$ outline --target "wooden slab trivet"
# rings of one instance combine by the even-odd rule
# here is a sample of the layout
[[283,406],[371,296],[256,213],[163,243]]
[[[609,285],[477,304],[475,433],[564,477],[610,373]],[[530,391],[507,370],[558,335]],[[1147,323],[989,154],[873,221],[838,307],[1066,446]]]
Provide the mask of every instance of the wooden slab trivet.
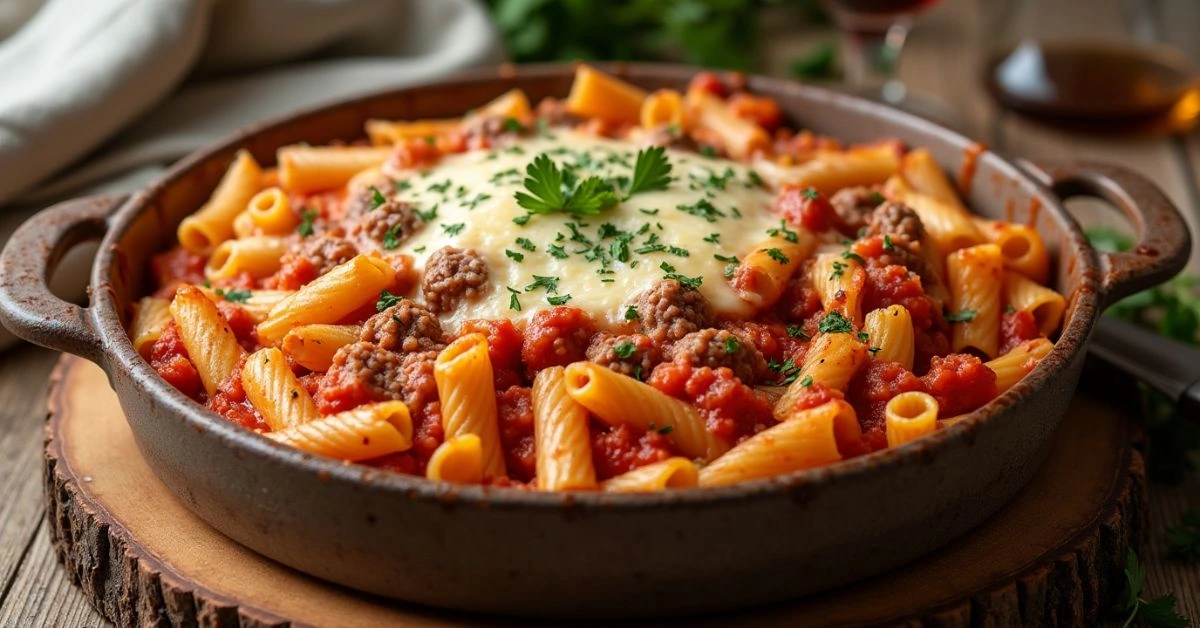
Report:
[[[240,626],[303,624],[347,626],[487,624],[488,619],[382,600],[311,578],[257,555],[216,532],[181,506],[144,463],[102,371],[79,358],[64,357],[56,372],[46,433],[45,499],[53,544],[61,561],[101,615],[118,624]],[[918,561],[871,580],[793,603],[705,620],[714,624],[793,625],[901,624],[913,626],[1024,625],[1091,625],[1120,595],[1123,555],[1145,530],[1145,480],[1142,456],[1133,446],[1135,426],[1112,405],[1081,394],[1055,438],[1047,463],[1012,503],[966,537]]]

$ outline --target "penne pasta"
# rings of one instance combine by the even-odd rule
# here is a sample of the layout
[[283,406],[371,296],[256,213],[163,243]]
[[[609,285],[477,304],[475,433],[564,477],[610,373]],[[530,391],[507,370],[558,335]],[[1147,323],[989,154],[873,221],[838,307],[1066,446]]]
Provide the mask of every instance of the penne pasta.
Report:
[[956,352],[972,349],[989,358],[998,354],[1002,292],[1004,271],[999,247],[993,244],[985,244],[957,250],[947,257],[947,275],[951,297],[950,305],[952,325],[952,349]]
[[177,231],[178,240],[183,247],[192,252],[206,255],[222,242],[232,237],[234,220],[244,210],[251,199],[261,188],[261,169],[249,152],[243,150],[238,152],[230,166],[207,202],[199,210],[182,221]]
[[245,273],[256,279],[267,277],[278,271],[281,265],[281,258],[289,247],[285,238],[270,236],[258,236],[239,239],[227,240],[218,245],[209,258],[205,270],[205,277],[211,281],[233,278]]
[[960,249],[976,245],[986,241],[971,216],[957,205],[946,203],[935,198],[916,191],[900,176],[892,176],[885,184],[885,195],[908,206],[918,214],[927,233],[942,254],[949,254]]
[[484,334],[472,333],[459,338],[439,353],[434,368],[434,372],[441,405],[442,426],[447,439],[470,434],[477,437],[482,448],[484,475],[497,477],[505,474],[505,465],[500,442],[492,365],[488,355],[488,343]]
[[927,149],[919,148],[905,154],[901,160],[900,173],[913,190],[932,198],[942,203],[957,207],[965,211],[957,192],[941,168]]
[[699,473],[696,464],[690,460],[680,457],[673,457],[665,460],[642,466],[612,478],[603,483],[603,490],[611,492],[649,492],[672,488],[690,488],[698,486]]
[[709,131],[721,140],[723,146],[730,155],[739,159],[746,159],[767,148],[770,140],[765,130],[754,122],[737,116],[724,101],[709,92],[692,90],[686,94],[686,104],[687,116],[692,126]]
[[245,212],[250,218],[258,230],[265,234],[276,235],[292,233],[301,219],[292,209],[288,198],[279,187],[271,187],[260,192],[252,198]]
[[685,123],[683,100],[678,90],[662,89],[652,93],[642,102],[640,110],[640,123],[643,128],[649,130],[665,125],[673,125],[682,130]]
[[1066,308],[1066,299],[1056,291],[1039,284],[1016,272],[1006,272],[1004,276],[1003,301],[1008,307],[1016,311],[1027,312],[1032,316],[1041,334],[1048,336],[1058,329]]
[[167,324],[171,323],[170,301],[161,298],[151,297],[144,297],[137,302],[132,323],[130,327],[130,334],[135,350],[144,357],[148,357],[151,346],[158,340]]
[[758,309],[769,307],[778,301],[786,287],[788,281],[802,262],[811,255],[816,245],[815,237],[805,229],[801,228],[790,232],[795,239],[794,243],[789,238],[774,236],[760,244],[742,261],[734,272],[731,284],[740,298]]
[[821,405],[794,413],[792,417],[745,440],[699,471],[699,485],[703,487],[723,486],[760,478],[770,477],[832,463],[843,459],[838,447],[840,433],[853,433],[860,429],[852,407],[843,400],[831,400]]
[[359,341],[359,326],[351,325],[314,324],[301,326],[291,330],[282,338],[281,345],[283,352],[299,365],[314,371],[326,371],[332,363],[334,355],[340,347]]
[[544,490],[564,490],[591,489],[597,485],[592,458],[588,411],[566,393],[565,368],[556,366],[541,370],[534,378],[532,392],[536,454],[536,475],[538,488]]
[[295,376],[282,352],[276,348],[264,348],[250,355],[241,369],[241,380],[247,399],[263,418],[264,422],[275,431],[317,419],[321,416],[314,401]]
[[367,120],[365,124],[365,130],[372,144],[376,146],[387,146],[411,139],[433,138],[446,135],[459,129],[462,124],[462,120],[458,118],[445,119],[421,120],[403,122],[373,119]]
[[279,164],[280,184],[284,190],[294,193],[307,193],[330,189],[344,185],[356,174],[365,169],[379,166],[391,156],[392,149],[387,147],[316,147],[301,145],[292,145],[279,148],[277,158]]
[[728,445],[707,430],[704,419],[695,407],[685,402],[666,395],[654,387],[591,362],[578,362],[565,367],[565,387],[568,395],[591,412],[600,421],[611,426],[626,424],[647,431],[653,422],[659,429],[670,428],[665,437],[687,456],[694,458],[711,459],[728,449]]
[[797,400],[806,388],[815,384],[820,384],[836,390],[845,390],[856,373],[868,360],[868,348],[851,333],[822,333],[812,340],[796,380],[792,382],[774,406],[775,419],[783,420],[790,414]]
[[194,286],[184,285],[178,289],[169,307],[172,316],[178,327],[181,340],[188,353],[189,358],[199,375],[206,392],[210,396],[233,374],[245,353],[227,322],[221,315],[215,304]]
[[756,161],[756,170],[770,183],[778,187],[789,184],[814,189],[824,196],[830,196],[838,190],[846,187],[867,186],[882,184],[898,172],[900,160],[894,146],[881,145],[854,149],[843,152],[826,153],[797,166],[781,166],[765,160]]
[[893,305],[870,312],[867,316],[863,331],[868,335],[867,346],[872,359],[883,362],[898,362],[908,370],[912,371],[914,356],[914,332],[911,315],[905,307],[900,305]]
[[256,225],[250,215],[248,209],[240,213],[235,217],[232,226],[234,238],[247,238],[262,235],[262,231]]
[[612,77],[586,65],[579,65],[569,94],[565,101],[566,110],[570,113],[579,116],[598,119],[617,124],[637,124],[640,119],[642,104],[646,97],[646,92],[630,84]]
[[837,253],[824,253],[817,256],[813,266],[812,277],[813,286],[826,312],[837,312],[850,321],[857,327],[861,327],[863,323],[861,305],[866,278],[866,273],[857,259]]
[[527,124],[532,118],[532,110],[527,95],[520,88],[513,88],[497,97],[468,115],[468,119],[476,116],[485,115],[497,116],[505,118],[512,118]]
[[282,430],[264,434],[269,438],[307,452],[336,459],[353,462],[365,460],[408,450],[412,443],[412,423],[407,407],[400,401],[388,401],[363,405],[350,410],[292,426]]
[[1037,338],[1022,343],[1003,355],[984,363],[996,373],[996,385],[998,394],[1008,390],[1036,367],[1040,360],[1050,353],[1054,346],[1052,342],[1045,338]]
[[483,481],[485,472],[484,453],[480,438],[474,434],[467,433],[445,440],[434,452],[428,463],[425,476],[430,479],[465,484],[478,484]]
[[365,255],[359,255],[303,286],[300,290],[285,297],[273,307],[265,320],[258,324],[257,331],[261,337],[273,343],[279,342],[291,329],[303,325],[318,323],[335,323],[352,312],[377,299],[382,290],[392,285],[395,279],[395,270],[385,261],[379,258]]
[[885,418],[886,436],[889,447],[897,447],[936,430],[939,408],[937,400],[927,393],[916,391],[902,392],[889,400],[885,407]]
[[1037,231],[1027,226],[997,221],[980,220],[976,221],[987,240],[999,246],[1006,268],[1021,274],[1040,284],[1046,283],[1049,278],[1049,257],[1043,241]]

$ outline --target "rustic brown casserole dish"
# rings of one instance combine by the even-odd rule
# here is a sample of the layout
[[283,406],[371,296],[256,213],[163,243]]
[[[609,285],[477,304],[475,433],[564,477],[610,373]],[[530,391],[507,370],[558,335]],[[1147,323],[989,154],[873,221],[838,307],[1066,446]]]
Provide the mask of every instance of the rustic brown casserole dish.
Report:
[[[969,203],[978,214],[1036,225],[1053,252],[1056,287],[1070,299],[1062,333],[1052,353],[1022,382],[964,420],[908,445],[822,468],[728,487],[645,494],[545,493],[445,484],[315,457],[258,436],[200,407],[162,380],[134,350],[125,330],[128,306],[144,289],[150,255],[168,246],[180,221],[207,199],[236,151],[246,147],[261,163],[273,163],[276,147],[301,141],[317,143],[358,138],[366,118],[414,119],[451,116],[517,86],[534,98],[565,95],[574,74],[570,66],[549,65],[478,71],[432,85],[362,98],[247,130],[181,161],[155,184],[130,198],[104,197],[63,203],[38,215],[17,231],[0,258],[0,320],[22,338],[89,358],[103,367],[120,398],[137,443],[152,468],[186,506],[226,535],[286,565],[357,589],[423,604],[490,613],[591,617],[696,613],[749,605],[828,589],[887,569],[938,547],[979,523],[1016,493],[1034,473],[1075,390],[1092,326],[1107,304],[1175,275],[1185,263],[1190,245],[1187,228],[1169,202],[1149,181],[1120,168],[1087,163],[1017,166],[988,151],[970,159],[975,143],[928,122],[861,100],[783,80],[751,77],[749,88],[777,99],[794,124],[857,143],[891,136],[928,149],[952,174],[968,163]],[[1062,206],[1062,198],[1077,194],[1105,197],[1127,215],[1139,230],[1139,246],[1129,253],[1097,253]],[[103,241],[92,271],[89,307],[68,304],[51,295],[45,282],[67,249],[89,238]],[[644,88],[684,87],[696,69],[653,65],[623,65],[608,70]]]

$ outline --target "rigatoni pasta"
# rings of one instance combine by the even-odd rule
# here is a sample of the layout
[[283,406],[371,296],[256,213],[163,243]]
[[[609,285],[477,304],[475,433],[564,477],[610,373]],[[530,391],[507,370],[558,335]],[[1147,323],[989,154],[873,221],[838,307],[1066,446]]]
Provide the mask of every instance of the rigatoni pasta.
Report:
[[1050,353],[1066,312],[1066,299],[1045,282],[1053,275],[1052,247],[1032,226],[975,218],[929,151],[891,139],[855,146],[789,126],[779,104],[707,72],[684,85],[649,91],[581,64],[570,92],[534,105],[516,89],[443,118],[366,121],[363,137],[328,147],[298,143],[277,149],[277,167],[262,169],[246,151],[237,154],[210,199],[178,229],[179,245],[150,263],[155,290],[131,311],[130,340],[152,367],[191,399],[241,426],[313,455],[447,482],[556,491],[649,492],[723,486],[818,467],[908,443],[971,414],[1014,386]]

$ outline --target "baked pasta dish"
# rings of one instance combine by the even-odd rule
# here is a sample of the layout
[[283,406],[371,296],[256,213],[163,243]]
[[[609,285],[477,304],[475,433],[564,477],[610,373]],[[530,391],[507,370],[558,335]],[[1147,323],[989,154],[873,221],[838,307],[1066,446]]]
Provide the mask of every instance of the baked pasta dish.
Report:
[[918,439],[979,408],[1019,381],[1049,352],[1065,308],[1065,298],[1045,286],[1051,265],[1042,239],[1030,226],[975,218],[927,151],[891,140],[855,146],[786,126],[777,102],[748,92],[737,76],[697,75],[685,90],[646,91],[581,65],[568,96],[533,104],[515,89],[455,119],[368,120],[362,142],[281,147],[268,169],[246,152],[237,154],[207,203],[178,226],[178,246],[154,257],[155,291],[138,302],[129,331],[137,350],[176,389],[230,421],[312,454],[444,481],[545,490],[649,491],[668,488],[719,486],[822,466]]

